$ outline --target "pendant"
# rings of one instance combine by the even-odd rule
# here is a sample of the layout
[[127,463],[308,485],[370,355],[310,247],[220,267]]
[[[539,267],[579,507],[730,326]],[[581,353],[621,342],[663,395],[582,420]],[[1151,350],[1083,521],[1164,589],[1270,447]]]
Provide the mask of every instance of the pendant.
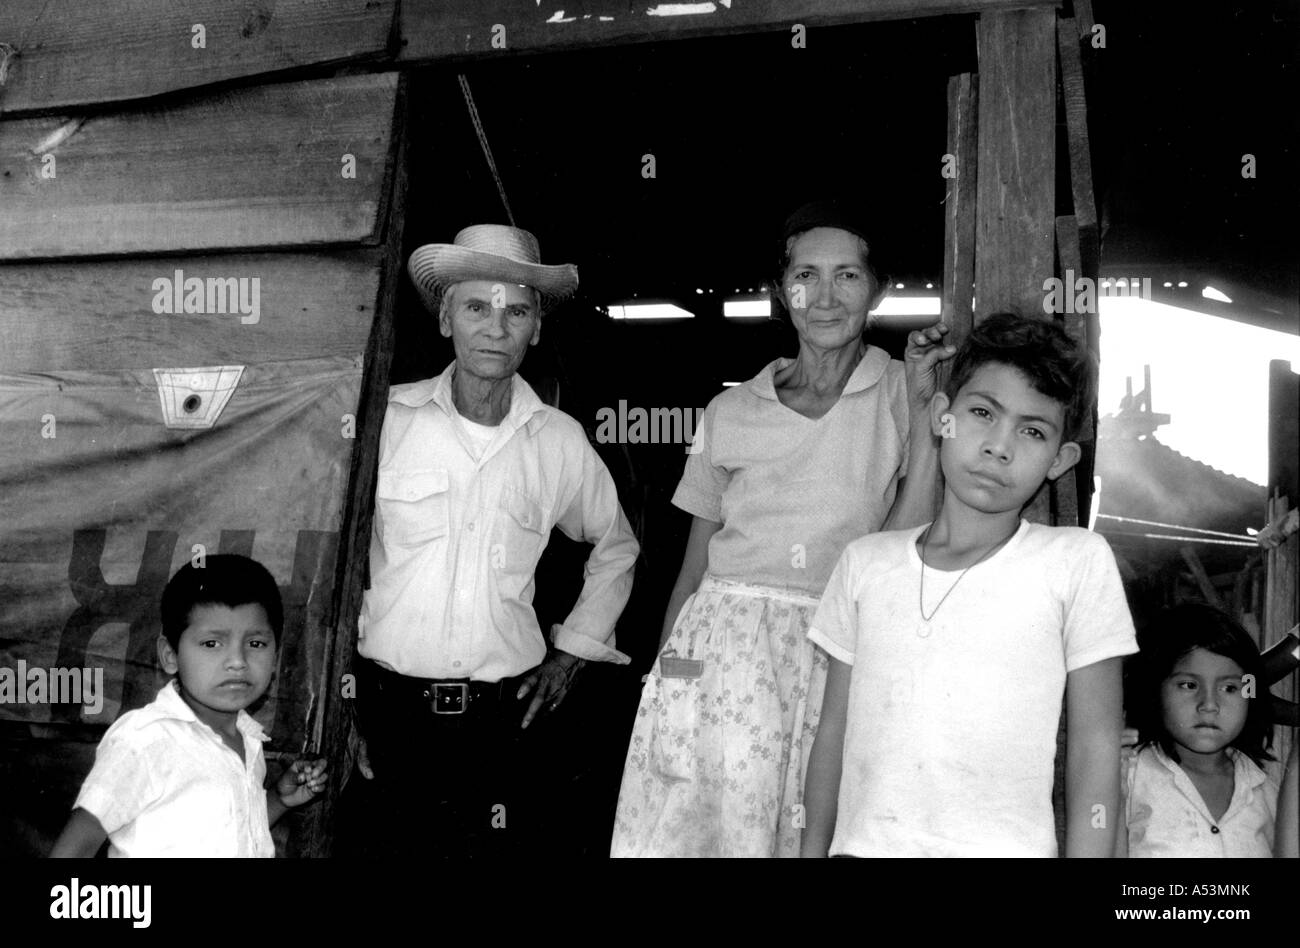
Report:
[[916,632],[917,636],[921,638],[928,638],[931,634],[931,624],[923,619],[922,623],[918,625]]

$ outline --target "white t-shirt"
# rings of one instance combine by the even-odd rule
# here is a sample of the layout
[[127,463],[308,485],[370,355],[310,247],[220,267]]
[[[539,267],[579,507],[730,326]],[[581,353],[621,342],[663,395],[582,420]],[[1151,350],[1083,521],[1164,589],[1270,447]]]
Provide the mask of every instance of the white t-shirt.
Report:
[[915,544],[923,528],[869,535],[850,544],[837,565],[811,625],[809,638],[838,660],[853,665],[836,827],[830,853],[860,856],[1055,856],[1056,846],[1051,800],[1056,737],[1067,672],[1137,651],[1134,630],[1113,556],[1104,538],[1080,528],[1056,528],[1023,522],[1010,542],[954,585],[961,571],[926,570],[926,624],[918,608],[922,565]]
[[851,540],[879,529],[895,499],[898,481],[906,472],[909,446],[909,417],[903,364],[870,345],[832,408],[819,419],[809,419],[779,402],[773,376],[793,360],[777,359],[754,378],[715,397],[706,408],[672,503],[692,515],[724,524],[709,541],[708,554],[709,574],[728,581],[799,590],[818,597],[840,553]]
[[264,785],[267,773],[262,744],[268,739],[260,725],[242,710],[235,723],[245,743],[243,762],[210,727],[199,720],[170,681],[149,705],[122,715],[107,731],[97,749],[95,763],[74,804],[96,817],[110,838],[109,857],[275,857],[269,823]]
[[1156,746],[1145,747],[1127,767],[1124,801],[1130,858],[1155,857],[1192,857],[1205,858],[1272,857],[1278,787],[1248,756],[1233,749],[1227,750],[1234,763],[1234,789],[1227,811],[1215,822],[1194,784],[1181,767]]
[[498,426],[487,426],[474,422],[458,413],[459,418],[474,447],[474,456],[476,460],[481,459],[484,453],[498,432]]

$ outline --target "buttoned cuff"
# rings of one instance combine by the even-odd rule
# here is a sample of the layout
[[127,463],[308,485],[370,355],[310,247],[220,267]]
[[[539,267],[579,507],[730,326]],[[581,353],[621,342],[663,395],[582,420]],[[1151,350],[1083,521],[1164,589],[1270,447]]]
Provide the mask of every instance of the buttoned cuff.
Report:
[[570,630],[561,625],[553,625],[552,630],[552,640],[555,647],[579,658],[592,661],[608,662],[619,665],[630,664],[630,657],[609,646],[590,637]]

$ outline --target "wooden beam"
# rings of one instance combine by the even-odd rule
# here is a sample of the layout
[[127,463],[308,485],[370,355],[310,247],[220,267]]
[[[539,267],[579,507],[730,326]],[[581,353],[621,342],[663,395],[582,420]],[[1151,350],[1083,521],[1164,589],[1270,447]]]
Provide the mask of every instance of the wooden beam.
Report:
[[[945,201],[945,226],[941,318],[950,328],[948,343],[959,347],[969,336],[974,324],[973,308],[976,206],[978,171],[978,76],[969,72],[949,77],[947,89],[947,151],[945,162],[950,159],[955,176],[948,179]],[[941,505],[944,489],[943,473],[939,470],[935,479],[935,510]],[[938,383],[941,390],[946,387],[951,369],[950,361],[939,365]]]
[[[1072,215],[1063,215],[1055,217],[1055,231],[1059,272],[1064,284],[1064,292],[1073,299],[1075,295],[1073,280],[1088,275],[1083,266],[1080,250],[1080,235],[1076,217]],[[1061,315],[1065,328],[1075,343],[1082,347],[1087,346],[1087,336],[1084,313],[1077,312],[1075,306],[1070,304]],[[1067,274],[1072,274],[1072,279],[1066,281]]]
[[[1076,438],[1081,448],[1081,457],[1073,470],[1064,475],[1053,487],[1053,508],[1058,519],[1052,522],[1067,525],[1087,525],[1090,520],[1096,452],[1095,435],[1097,410],[1096,399],[1096,362],[1094,358],[1090,381],[1092,395],[1082,420],[1082,426]],[[1089,274],[1080,259],[1078,229],[1075,219],[1071,214],[1056,217],[1057,253],[1060,270],[1063,279],[1072,273],[1096,279],[1095,272]],[[1076,313],[1071,305],[1064,315],[1065,326],[1075,343],[1095,355],[1090,340],[1090,325],[1098,321],[1097,313]],[[1073,294],[1072,284],[1066,283],[1066,293]]]
[[1271,492],[1276,491],[1290,497],[1300,496],[1300,380],[1287,360],[1275,359],[1269,361],[1268,402],[1268,485]]
[[[1292,533],[1280,544],[1265,553],[1266,575],[1262,650],[1266,650],[1285,638],[1300,617],[1300,602],[1297,597],[1297,578],[1300,573],[1300,534]],[[1288,701],[1296,701],[1300,688],[1300,672],[1294,672],[1272,687],[1272,694]],[[1281,522],[1291,507],[1287,496],[1276,493],[1267,503],[1266,516],[1269,523]],[[1285,762],[1296,736],[1289,728],[1277,728],[1274,732],[1276,743],[1273,754]]]
[[[5,286],[5,304],[0,309],[0,372],[13,373],[77,370],[103,371],[157,367],[269,362],[363,354],[376,300],[382,249],[370,248],[309,254],[282,253],[176,257],[97,261],[0,264],[0,285]],[[215,284],[213,302],[227,312],[155,313],[155,280],[174,282],[178,269],[185,279],[200,278],[207,308],[207,280],[244,279],[249,303],[254,278],[257,282],[257,320],[238,312],[238,289],[230,284]]]
[[1092,30],[1095,23],[1091,0],[1073,0],[1075,15],[1074,19],[1077,23],[1078,35],[1080,39],[1090,39]]
[[[204,97],[166,108],[130,110],[88,119],[44,118],[0,122],[0,179],[6,183],[4,213],[0,215],[0,259],[10,259],[377,243],[383,212],[383,185],[391,171],[390,136],[397,81],[396,72],[253,87]],[[355,158],[355,178],[345,177],[345,154]]]
[[1180,545],[1179,552],[1190,571],[1203,599],[1209,604],[1219,609],[1227,611],[1226,605],[1211,581],[1198,556],[1193,548],[1188,545]]
[[1078,255],[1082,267],[1075,272],[1096,280],[1099,273],[1099,251],[1098,218],[1093,185],[1084,78],[1079,37],[1075,23],[1070,18],[1057,21],[1057,41],[1066,126],[1071,186],[1078,240]]
[[[1055,187],[1055,12],[1051,8],[982,14],[977,25],[979,74],[978,161],[975,278],[976,322],[994,312],[1007,310],[1044,317],[1045,286],[1054,273]],[[1025,516],[1034,522],[1065,523],[1078,516],[1072,504],[1053,503],[1051,487],[1044,487],[1026,508]]]
[[342,681],[351,674],[357,635],[357,621],[366,584],[379,456],[379,441],[386,409],[390,372],[395,345],[395,313],[398,287],[405,272],[402,243],[408,179],[407,102],[404,82],[399,89],[393,132],[395,172],[387,185],[391,212],[385,224],[384,260],[380,277],[380,295],[366,351],[361,394],[357,414],[357,440],[354,447],[344,508],[330,621],[325,630],[327,650],[321,697],[313,724],[313,748],[329,755],[333,775],[326,798],[309,814],[296,848],[302,855],[322,857],[332,854],[334,815],[347,773],[349,733],[352,723],[350,703],[343,700]]
[[1053,274],[1055,189],[1055,11],[1035,10],[983,14],[977,26],[980,83],[978,201],[976,233],[976,307],[981,315],[1010,308],[1028,315],[1043,315],[1044,285]]
[[[969,335],[974,323],[972,301],[975,277],[975,235],[978,170],[978,76],[968,73],[950,76],[947,89],[948,113],[947,147],[957,176],[948,180],[945,202],[945,228],[942,317],[951,330],[948,342],[960,346]],[[948,364],[941,371],[942,381],[946,381]]]
[[424,62],[546,50],[602,46],[769,31],[788,31],[797,23],[809,28],[851,23],[909,19],[932,16],[976,13],[1038,6],[1050,9],[1058,5],[1057,0],[786,0],[719,0],[684,3],[630,3],[624,0],[403,0],[400,13],[401,48],[398,61]]
[[[0,93],[0,112],[7,115],[34,110],[50,110],[126,100],[315,64],[350,62],[385,56],[395,28],[396,0],[258,0],[233,4],[224,0],[101,0],[88,3],[30,1],[0,4],[0,41],[19,49]],[[201,47],[194,26],[203,25]]]

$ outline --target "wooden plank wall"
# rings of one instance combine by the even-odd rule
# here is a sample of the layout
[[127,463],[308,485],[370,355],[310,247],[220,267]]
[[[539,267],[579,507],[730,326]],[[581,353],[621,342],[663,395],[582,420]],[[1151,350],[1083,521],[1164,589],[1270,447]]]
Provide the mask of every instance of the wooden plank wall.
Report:
[[[169,365],[234,364],[357,355],[364,350],[377,299],[382,247],[315,253],[276,253],[169,256],[96,261],[28,263],[0,263],[0,282],[6,293],[0,372],[128,369]],[[245,324],[237,313],[154,313],[154,280],[174,280],[178,269],[187,278],[243,277],[260,279],[258,322]]]
[[[705,4],[632,4],[619,0],[405,0],[357,0],[250,0],[236,5],[218,0],[97,0],[93,3],[32,2],[0,4],[0,42],[17,50],[0,93],[0,112],[10,115],[98,106],[214,85],[264,80],[281,72],[322,74],[340,64],[394,63],[413,65],[465,58],[763,31],[788,31],[795,23],[807,27],[1039,7],[1056,8],[1058,0],[721,0]],[[197,46],[195,26],[203,25],[203,46]]]
[[[397,0],[253,0],[244,4],[212,0],[98,0],[76,3],[23,1],[0,4],[0,41],[18,50],[0,97],[0,112],[8,113],[99,105],[309,66],[386,57],[393,37]],[[201,47],[194,26],[203,26]]]
[[[64,116],[4,121],[0,126],[0,179],[5,182],[5,213],[0,218],[0,259],[338,244],[377,243],[382,179],[391,150],[392,103],[398,75],[394,72],[259,86],[198,96],[178,104],[132,108],[82,119]],[[355,178],[342,177],[349,154],[357,169]]]
[[[732,33],[787,30],[796,23],[811,27],[1025,8],[1035,6],[1056,7],[1056,0],[799,0],[740,0],[688,5],[655,3],[630,4],[623,0],[586,0],[580,3],[563,0],[403,0],[400,13],[401,50],[398,61],[415,62],[507,52],[526,52],[722,35]],[[694,8],[673,13],[673,6]]]

